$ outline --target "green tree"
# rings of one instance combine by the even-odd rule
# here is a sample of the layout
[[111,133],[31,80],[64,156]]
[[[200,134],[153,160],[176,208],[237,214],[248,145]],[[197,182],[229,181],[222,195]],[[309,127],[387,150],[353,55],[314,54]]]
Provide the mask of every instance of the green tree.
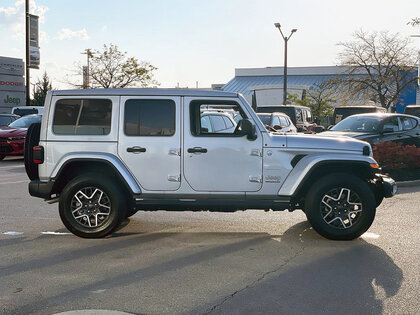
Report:
[[352,96],[353,100],[369,99],[388,109],[392,104],[396,104],[399,100],[401,93],[407,88],[414,86],[417,78],[412,74],[415,69],[417,52],[410,45],[410,38],[406,37],[401,37],[399,33],[392,34],[386,31],[368,33],[360,30],[353,33],[353,41],[343,42],[337,44],[343,48],[339,55],[342,66],[346,66],[347,71],[337,78],[335,81],[338,90],[345,94]]
[[[145,87],[158,84],[153,78],[153,72],[158,69],[149,63],[144,61],[140,61],[133,57],[127,57],[127,52],[121,52],[116,45],[111,44],[109,45],[104,45],[102,50],[88,50],[89,56],[89,88],[123,88],[136,86]],[[83,67],[79,67],[78,73],[80,76],[83,72]],[[72,84],[81,88],[81,85]]]
[[46,71],[45,71],[41,79],[38,79],[36,83],[34,85],[34,93],[33,98],[31,101],[31,105],[38,106],[43,106],[47,93],[47,92],[52,90],[52,84],[49,77],[48,76]]

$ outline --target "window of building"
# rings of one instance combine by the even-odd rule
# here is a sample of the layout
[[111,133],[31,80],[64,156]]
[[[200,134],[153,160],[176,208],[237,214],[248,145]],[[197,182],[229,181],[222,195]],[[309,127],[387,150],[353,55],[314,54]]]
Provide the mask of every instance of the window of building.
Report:
[[55,134],[70,135],[106,135],[110,133],[111,125],[111,119],[112,101],[105,99],[61,99],[56,103],[52,129]]
[[125,105],[124,128],[125,134],[128,136],[172,136],[175,132],[175,102],[172,100],[163,100],[131,99],[126,101]]

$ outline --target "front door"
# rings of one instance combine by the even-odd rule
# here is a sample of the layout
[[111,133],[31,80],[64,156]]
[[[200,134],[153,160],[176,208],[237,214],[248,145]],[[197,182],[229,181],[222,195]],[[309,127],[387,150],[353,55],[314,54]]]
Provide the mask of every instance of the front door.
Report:
[[250,115],[235,102],[218,98],[195,99],[191,98],[184,98],[184,138],[183,155],[184,175],[188,183],[194,190],[204,192],[247,192],[258,191],[262,186],[262,135],[258,130],[256,140],[248,140],[246,136],[240,136],[232,129],[226,129],[226,132],[212,130],[206,120],[209,115],[216,115],[220,116],[240,114],[244,119]]
[[121,97],[120,124],[118,150],[118,154],[134,175],[143,190],[156,191],[172,191],[176,190],[180,187],[181,173],[181,159],[180,155],[181,149],[180,97],[148,97],[127,96]]

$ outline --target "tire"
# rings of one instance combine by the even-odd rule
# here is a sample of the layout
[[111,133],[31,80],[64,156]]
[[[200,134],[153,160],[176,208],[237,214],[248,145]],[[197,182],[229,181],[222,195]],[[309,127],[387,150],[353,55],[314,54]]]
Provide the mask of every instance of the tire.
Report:
[[4,159],[6,156],[4,155],[0,155],[0,161]]
[[[69,182],[63,190],[60,196],[59,207],[59,212],[63,223],[69,231],[78,236],[85,238],[99,238],[104,237],[112,232],[119,225],[126,215],[126,204],[124,196],[119,187],[109,178],[98,178],[97,174],[87,174],[75,178]],[[79,207],[80,211],[74,211]]]
[[33,147],[39,145],[40,135],[41,123],[34,123],[29,126],[25,139],[24,148],[24,159],[25,169],[28,176],[30,180],[34,180],[39,178],[38,168],[37,164],[33,163]]
[[309,222],[318,233],[328,239],[335,240],[352,240],[358,237],[368,230],[374,219],[376,211],[376,199],[371,189],[367,183],[358,177],[345,173],[336,173],[326,176],[315,182],[310,189],[306,197],[305,204],[305,212]]

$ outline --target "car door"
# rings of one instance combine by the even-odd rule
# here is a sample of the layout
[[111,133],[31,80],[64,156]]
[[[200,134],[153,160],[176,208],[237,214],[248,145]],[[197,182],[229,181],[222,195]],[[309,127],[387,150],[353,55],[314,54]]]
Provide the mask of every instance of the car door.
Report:
[[246,136],[238,136],[233,131],[225,132],[201,133],[202,127],[197,125],[200,120],[200,107],[217,103],[218,105],[225,104],[240,108],[241,112],[242,118],[248,118],[250,114],[237,103],[231,100],[225,100],[218,98],[195,99],[187,96],[184,100],[184,130],[183,163],[184,175],[187,182],[194,190],[202,192],[231,192],[237,194],[247,192],[258,191],[262,186],[262,134],[258,131],[257,138],[253,141],[248,140]]
[[400,119],[400,123],[402,127],[404,136],[403,141],[402,141],[404,145],[414,145],[418,147],[420,147],[420,135],[418,123],[418,120],[410,117],[400,116],[399,119]]
[[379,142],[384,142],[388,141],[401,142],[398,140],[401,140],[403,136],[402,134],[401,125],[400,127],[398,116],[393,116],[387,118],[383,121],[381,131],[382,131],[379,138]]
[[120,124],[118,150],[118,154],[134,175],[140,185],[144,190],[155,191],[176,191],[180,186],[181,176],[181,159],[180,155],[181,143],[181,123],[180,114],[181,110],[180,103],[181,97],[175,97],[125,96],[121,97],[120,116]]

